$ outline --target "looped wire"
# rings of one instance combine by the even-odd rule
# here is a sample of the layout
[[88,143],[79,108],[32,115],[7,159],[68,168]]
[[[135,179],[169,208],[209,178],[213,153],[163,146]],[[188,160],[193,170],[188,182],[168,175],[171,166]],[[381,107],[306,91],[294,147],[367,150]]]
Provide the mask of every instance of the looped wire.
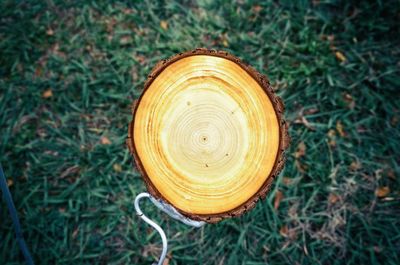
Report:
[[158,265],[162,265],[165,259],[167,253],[168,245],[167,239],[165,233],[161,227],[156,223],[150,219],[142,212],[140,208],[139,203],[142,198],[149,198],[152,203],[158,208],[162,211],[167,214],[174,219],[178,220],[187,225],[199,228],[205,224],[205,222],[192,220],[184,216],[177,211],[174,207],[163,201],[155,198],[148,193],[144,192],[137,195],[134,202],[134,206],[137,214],[140,218],[155,229],[160,235],[162,240],[163,248],[158,263],[153,263]]

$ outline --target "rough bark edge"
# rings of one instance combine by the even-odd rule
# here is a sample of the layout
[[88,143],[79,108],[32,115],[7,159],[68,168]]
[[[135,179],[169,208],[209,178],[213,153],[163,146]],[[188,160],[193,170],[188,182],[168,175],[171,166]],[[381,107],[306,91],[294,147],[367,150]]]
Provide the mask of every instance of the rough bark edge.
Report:
[[126,142],[129,149],[135,161],[138,170],[144,179],[148,191],[152,196],[170,203],[161,194],[152,183],[145,170],[141,162],[135,147],[133,135],[133,131],[136,111],[142,97],[153,81],[166,67],[183,58],[196,55],[206,55],[224,58],[234,62],[240,66],[258,82],[270,99],[273,105],[279,123],[280,131],[280,140],[278,152],[275,163],[267,179],[262,186],[251,198],[241,205],[233,209],[226,212],[215,214],[198,214],[188,213],[177,208],[180,213],[194,220],[203,221],[210,223],[216,223],[224,219],[239,216],[254,208],[257,202],[265,198],[271,187],[274,180],[279,174],[283,168],[285,161],[285,150],[289,147],[290,140],[287,123],[284,119],[284,105],[281,99],[273,92],[268,79],[265,75],[261,74],[251,66],[243,62],[238,58],[224,51],[219,51],[202,48],[177,54],[167,59],[158,62],[149,75],[145,83],[143,92],[139,99],[134,101],[132,105],[132,120],[128,127],[128,136]]

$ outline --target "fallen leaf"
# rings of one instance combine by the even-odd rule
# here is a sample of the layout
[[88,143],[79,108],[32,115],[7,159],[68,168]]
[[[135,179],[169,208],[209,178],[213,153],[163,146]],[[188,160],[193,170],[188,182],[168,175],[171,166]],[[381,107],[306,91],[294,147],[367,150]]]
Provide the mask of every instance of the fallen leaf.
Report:
[[49,36],[53,36],[54,35],[54,31],[50,28],[46,30],[46,34]]
[[335,54],[336,58],[342,62],[348,61],[347,60],[347,59],[343,53],[339,51],[336,51]]
[[355,105],[355,102],[353,98],[350,94],[346,93],[343,95],[343,99],[347,104],[348,108],[353,109],[354,109]]
[[66,177],[74,174],[78,174],[80,171],[80,167],[77,165],[73,166],[72,166],[64,170],[59,176],[60,179],[66,178]]
[[167,256],[164,260],[162,265],[169,265],[169,262],[170,260]]
[[221,41],[224,47],[228,47],[229,46],[228,39],[226,34],[222,34],[220,37],[220,41]]
[[297,151],[295,153],[295,158],[299,158],[305,155],[306,150],[306,146],[304,142],[302,141],[301,141],[298,146],[297,149]]
[[121,36],[120,43],[122,45],[126,45],[131,43],[132,42],[132,38],[129,36],[123,36],[122,38]]
[[264,244],[263,249],[265,252],[269,252],[270,250],[270,249],[266,244],[265,246]]
[[94,132],[98,134],[102,133],[103,131],[103,129],[97,128],[88,128],[89,131]]
[[41,76],[43,71],[42,72],[42,68],[43,67],[39,66],[35,69],[35,74],[34,72],[35,77],[40,77]]
[[7,186],[10,187],[12,186],[14,182],[13,181],[12,179],[7,179]]
[[302,124],[306,127],[311,130],[315,130],[315,129],[308,121],[304,115],[304,109],[302,109],[299,113],[297,118],[294,121],[294,123],[298,124]]
[[287,225],[283,225],[280,229],[280,233],[283,237],[287,237],[288,235],[288,229]]
[[262,9],[263,8],[259,5],[254,5],[256,6],[252,6],[254,7],[252,8],[254,12],[259,13]]
[[368,131],[364,126],[360,125],[361,126],[357,126],[357,132],[360,133],[364,133]]
[[328,146],[335,147],[336,147],[336,131],[332,129],[330,129],[327,134],[327,135],[329,139],[328,144],[330,145]]
[[139,64],[143,65],[147,63],[146,57],[142,55],[138,55],[134,57],[136,58],[136,59],[139,63]]
[[334,138],[336,135],[336,131],[332,129],[331,128],[328,132],[328,134],[327,134],[329,138]]
[[278,209],[281,202],[284,196],[282,192],[283,191],[278,190],[275,195],[274,202],[274,209],[276,210]]
[[311,109],[304,110],[304,115],[309,115],[317,113],[319,110],[316,108],[309,108]]
[[50,89],[47,90],[42,93],[42,97],[46,99],[47,98],[49,98],[53,96],[52,90]]
[[357,170],[361,169],[361,163],[358,161],[354,161],[350,164],[349,169],[352,171],[357,171]]
[[103,136],[102,136],[100,140],[101,144],[106,145],[110,145],[111,143],[111,142],[107,137]]
[[392,179],[395,180],[396,178],[396,177],[395,173],[393,169],[389,169],[387,172],[387,176]]
[[114,18],[110,19],[105,19],[106,30],[108,33],[112,33],[114,29],[114,27],[117,23],[117,20]]
[[375,177],[377,180],[380,180],[382,177],[383,170],[384,169],[380,168],[374,171]]
[[77,228],[73,231],[72,236],[73,238],[77,238],[76,237],[79,231],[79,227]]
[[305,165],[301,163],[300,162],[300,161],[296,159],[295,161],[295,165],[299,172],[304,173],[305,173],[308,167]]
[[343,123],[342,125],[341,121],[337,121],[336,126],[336,128],[338,132],[341,137],[345,137],[346,136],[346,132],[344,130]]
[[399,121],[399,117],[397,116],[393,116],[390,122],[393,127],[397,125]]
[[306,246],[307,245],[303,245],[303,247],[304,253],[308,256],[309,255],[308,250]]
[[386,186],[384,187],[378,187],[375,191],[375,195],[380,198],[385,197],[390,193],[390,188]]
[[165,30],[169,29],[168,28],[168,22],[164,20],[161,20],[160,23],[160,27]]
[[378,246],[374,246],[373,249],[376,253],[379,253],[383,250]]
[[132,9],[126,8],[124,10],[123,8],[123,13],[127,15],[134,13],[134,11]]
[[291,184],[292,183],[292,179],[288,177],[283,177],[282,180],[283,183],[287,186]]
[[122,172],[122,168],[120,164],[117,163],[113,165],[113,167],[114,171],[118,172]]
[[333,193],[330,193],[328,199],[329,203],[334,204],[338,201],[339,201],[340,197],[337,195]]

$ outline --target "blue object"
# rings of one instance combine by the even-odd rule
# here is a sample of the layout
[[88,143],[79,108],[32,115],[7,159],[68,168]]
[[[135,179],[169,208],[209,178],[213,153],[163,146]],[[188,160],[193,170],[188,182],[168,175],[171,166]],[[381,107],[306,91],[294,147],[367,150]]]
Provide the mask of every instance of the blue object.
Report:
[[28,265],[34,265],[33,260],[25,242],[22,232],[16,209],[10,192],[8,188],[7,182],[1,164],[0,165],[0,187],[7,205],[10,214],[15,230],[16,237],[18,241],[20,247],[22,251],[26,261]]

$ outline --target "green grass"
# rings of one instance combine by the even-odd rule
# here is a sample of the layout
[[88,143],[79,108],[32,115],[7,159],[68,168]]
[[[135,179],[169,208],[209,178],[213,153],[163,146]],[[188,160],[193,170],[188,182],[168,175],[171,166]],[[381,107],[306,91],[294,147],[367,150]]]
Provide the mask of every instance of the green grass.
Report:
[[[86,1],[1,1],[0,8],[0,159],[8,178],[27,242],[37,264],[150,264],[160,253],[160,240],[158,235],[134,215],[133,198],[145,188],[124,143],[130,118],[130,103],[139,96],[148,73],[157,61],[179,52],[199,47],[224,49],[243,59],[268,76],[276,91],[284,100],[292,139],[286,166],[266,200],[245,216],[196,229],[177,223],[146,203],[145,211],[164,227],[170,240],[169,264],[400,264],[400,29],[400,1],[290,1],[257,3],[253,1],[209,1],[161,1],[92,2]],[[0,211],[0,264],[23,264],[23,258],[17,244],[5,204],[2,199]],[[284,196],[278,210],[274,209],[274,197],[279,190]],[[389,187],[390,192],[381,198],[374,194],[383,187]],[[101,137],[107,137],[112,144],[102,146]],[[43,93],[50,88],[53,96],[44,99]],[[161,20],[169,23],[166,30],[160,26]]]

